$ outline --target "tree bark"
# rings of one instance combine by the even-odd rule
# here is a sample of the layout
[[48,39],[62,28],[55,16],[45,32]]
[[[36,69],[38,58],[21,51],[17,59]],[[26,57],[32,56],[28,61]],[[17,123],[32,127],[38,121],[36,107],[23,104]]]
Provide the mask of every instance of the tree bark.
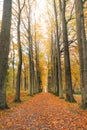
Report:
[[34,89],[34,67],[33,54],[33,50],[32,41],[31,30],[30,17],[30,12],[31,14],[30,10],[31,12],[30,7],[29,5],[29,11],[28,24],[28,36],[29,50],[29,69],[30,67],[29,72],[29,77],[30,81],[29,94],[31,96],[33,96],[34,92],[33,87]]
[[13,57],[12,61],[13,73],[13,78],[12,87],[14,90],[15,86],[15,52],[14,47],[14,43],[12,41],[13,47]]
[[64,52],[64,61],[65,75],[65,80],[66,94],[66,101],[73,102],[75,102],[75,100],[73,96],[72,83],[71,71],[70,62],[69,50],[68,43],[68,37],[67,28],[67,24],[65,15],[66,5],[66,1],[64,0],[61,2],[61,0],[59,0],[60,6],[61,19],[62,25],[63,34],[63,38]]
[[24,3],[21,9],[20,4],[20,0],[18,0],[18,18],[17,29],[17,33],[18,47],[19,61],[18,66],[17,75],[16,79],[17,77],[16,86],[16,91],[15,102],[21,102],[20,95],[20,89],[21,77],[22,63],[22,50],[20,36],[20,26],[21,22],[20,24],[21,20],[21,14],[25,4],[25,0],[24,1]]
[[0,43],[0,109],[3,109],[8,108],[6,100],[6,88],[5,83],[7,71],[8,65],[8,56],[9,52],[10,40],[10,34],[11,22],[12,6],[12,0],[4,0],[3,9],[2,25],[1,28]]
[[39,72],[38,74],[39,66],[39,54],[38,56],[39,51],[38,53],[39,49],[36,37],[36,19],[35,21],[35,57],[36,67],[35,65],[36,69],[36,85],[35,83],[36,89],[36,93],[40,92],[39,91],[39,84],[40,86],[39,81]]
[[82,106],[83,108],[87,108],[87,44],[86,35],[84,23],[84,19],[83,6],[83,1],[81,0],[75,0],[75,4],[76,18],[76,24],[77,32],[77,36],[79,51],[80,65],[81,82],[81,86],[82,100]]
[[27,70],[25,62],[24,64],[24,89],[26,92],[27,88]]
[[56,29],[56,37],[57,49],[57,53],[58,67],[58,79],[57,79],[59,82],[59,97],[62,98],[63,98],[63,92],[62,88],[63,90],[62,81],[62,77],[61,64],[61,56],[60,51],[59,40],[58,27],[57,13],[56,4],[55,0],[54,1],[54,11],[55,15]]

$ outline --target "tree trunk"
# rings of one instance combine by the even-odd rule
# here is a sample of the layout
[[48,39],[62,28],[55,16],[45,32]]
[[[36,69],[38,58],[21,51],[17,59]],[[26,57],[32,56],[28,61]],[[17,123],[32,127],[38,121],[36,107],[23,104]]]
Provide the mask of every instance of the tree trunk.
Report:
[[60,8],[61,18],[62,23],[63,37],[64,52],[64,60],[65,74],[65,80],[66,94],[66,101],[73,102],[75,102],[75,100],[73,96],[72,83],[71,73],[70,60],[69,52],[68,41],[67,25],[67,24],[65,16],[66,5],[66,1],[64,0],[61,2],[61,0],[59,0],[60,4]]
[[3,12],[2,23],[1,29],[0,42],[0,109],[3,109],[8,108],[6,101],[6,88],[5,83],[7,71],[8,65],[8,56],[9,52],[10,40],[10,34],[11,22],[12,6],[12,0],[4,0]]
[[30,11],[31,11],[29,6],[29,11],[28,24],[28,36],[29,50],[29,69],[30,67],[29,72],[30,85],[29,90],[30,88],[29,92],[29,95],[32,96],[33,96],[34,80],[34,66],[33,55],[33,51],[32,40],[31,31],[30,18]]
[[63,98],[63,92],[62,88],[63,90],[62,83],[62,77],[61,64],[61,56],[60,51],[59,40],[58,27],[57,13],[56,4],[55,0],[54,1],[54,11],[55,15],[56,29],[56,38],[57,48],[57,52],[58,66],[58,79],[57,79],[59,82],[59,97],[62,98]]
[[14,43],[12,43],[13,45],[13,58],[12,62],[13,72],[13,78],[12,87],[14,90],[15,86],[15,66],[14,68],[15,64],[15,52],[14,47]]
[[83,1],[81,0],[75,0],[75,4],[76,16],[76,22],[77,32],[77,36],[79,51],[80,63],[80,67],[81,81],[81,86],[82,100],[82,106],[83,108],[87,108],[87,44],[86,35],[84,23],[84,19],[83,6]]
[[22,62],[22,51],[21,47],[20,34],[20,15],[19,13],[18,22],[17,31],[18,45],[18,46],[19,60],[17,73],[17,77],[16,81],[17,79],[16,84],[16,93],[15,102],[20,102],[21,101],[20,98],[20,88],[21,76]]
[[18,66],[17,75],[16,87],[16,91],[15,102],[20,102],[21,101],[20,96],[20,89],[21,77],[22,63],[22,50],[20,36],[20,29],[21,15],[22,11],[25,4],[25,0],[23,5],[21,9],[20,4],[20,0],[18,0],[18,12],[19,10],[18,15],[18,19],[17,28],[17,32],[18,46],[19,60]]
[[24,64],[24,89],[26,92],[27,88],[27,75],[26,64]]
[[56,94],[58,97],[60,92],[59,89],[59,79],[58,74],[59,76],[58,69],[58,54],[56,57],[56,88],[57,86],[56,90]]
[[30,70],[30,94],[28,95],[32,96],[33,94],[34,82],[34,64],[33,59],[32,55],[33,57],[32,52],[32,43],[30,43],[29,49],[30,47],[29,52],[29,58]]
[[39,79],[38,76],[39,78],[38,74],[39,64],[39,58],[38,53],[39,49],[38,48],[38,44],[36,40],[36,20],[35,23],[35,56],[36,68],[36,85],[35,83],[36,89],[36,93],[40,92],[39,91]]

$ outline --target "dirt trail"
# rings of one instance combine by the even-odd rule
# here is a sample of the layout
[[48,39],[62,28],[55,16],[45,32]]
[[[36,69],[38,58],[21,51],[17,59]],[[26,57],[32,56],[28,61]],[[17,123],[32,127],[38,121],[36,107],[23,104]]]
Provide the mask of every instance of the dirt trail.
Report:
[[7,115],[2,115],[0,119],[0,130],[87,130],[87,111],[85,111],[81,110],[77,104],[74,104],[66,103],[64,100],[60,99],[57,97],[48,93],[42,93],[35,96],[30,100],[24,103],[22,103],[15,108],[9,110],[6,114]]

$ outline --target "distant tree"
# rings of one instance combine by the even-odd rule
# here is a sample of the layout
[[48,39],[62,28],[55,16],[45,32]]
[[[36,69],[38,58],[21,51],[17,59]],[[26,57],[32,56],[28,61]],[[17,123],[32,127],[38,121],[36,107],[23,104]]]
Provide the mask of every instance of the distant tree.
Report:
[[36,71],[36,86],[37,90],[35,91],[40,92],[41,90],[40,86],[39,75],[40,75],[39,72],[39,45],[37,41],[37,37],[36,34],[37,36],[36,29],[36,22],[35,25],[35,56],[36,68],[35,67]]
[[58,68],[57,59],[57,55],[56,51],[57,53],[56,48],[56,41],[53,33],[51,30],[51,42],[50,40],[51,44],[50,42],[51,46],[51,51],[50,52],[51,56],[50,61],[48,58],[48,91],[53,93],[59,95],[59,89],[58,78],[57,74],[58,76]]

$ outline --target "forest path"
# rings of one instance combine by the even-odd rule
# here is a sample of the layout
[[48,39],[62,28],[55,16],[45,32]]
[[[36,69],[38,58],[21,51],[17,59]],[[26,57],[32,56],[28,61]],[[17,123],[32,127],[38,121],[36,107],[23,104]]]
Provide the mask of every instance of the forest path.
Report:
[[85,111],[81,110],[77,104],[72,104],[68,103],[61,99],[51,94],[47,93],[43,93],[36,95],[30,100],[26,102],[22,103],[16,107],[12,109],[9,110],[6,114],[1,116],[0,121],[0,130],[87,130],[87,111]]

